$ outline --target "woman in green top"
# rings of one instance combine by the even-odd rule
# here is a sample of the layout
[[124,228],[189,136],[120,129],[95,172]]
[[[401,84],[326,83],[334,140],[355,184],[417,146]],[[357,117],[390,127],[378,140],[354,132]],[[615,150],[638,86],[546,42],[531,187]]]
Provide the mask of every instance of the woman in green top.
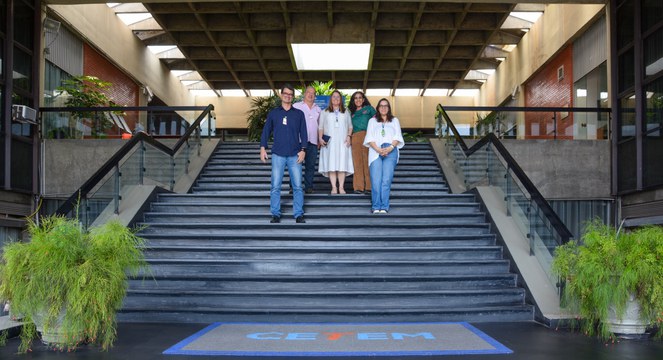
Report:
[[351,116],[353,129],[352,142],[352,157],[354,166],[353,183],[354,193],[360,194],[365,193],[370,193],[371,189],[370,175],[368,165],[368,148],[363,145],[364,140],[369,119],[375,116],[376,110],[370,103],[363,92],[357,90],[352,96],[349,103],[349,108]]

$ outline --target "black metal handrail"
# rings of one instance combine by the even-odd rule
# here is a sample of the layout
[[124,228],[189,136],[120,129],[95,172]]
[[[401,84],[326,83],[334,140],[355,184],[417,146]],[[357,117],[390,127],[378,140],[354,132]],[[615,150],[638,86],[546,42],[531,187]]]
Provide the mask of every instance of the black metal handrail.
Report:
[[[559,235],[563,244],[573,238],[573,235],[564,224],[543,196],[497,137],[492,132],[482,138],[470,148],[468,147],[456,128],[446,111],[439,103],[436,109],[444,118],[447,123],[448,127],[453,133],[455,138],[467,158],[486,144],[491,143],[507,164],[508,168],[512,170],[514,174],[529,194],[531,200],[535,202],[541,211]],[[477,108],[462,107],[466,110],[476,110]],[[517,109],[530,111],[533,108],[517,108]],[[502,110],[505,108],[489,108],[495,110]],[[564,111],[569,111],[569,108],[564,108]],[[544,108],[535,108],[539,110]]]
[[85,198],[90,191],[94,189],[97,184],[102,181],[107,174],[117,167],[122,159],[138,144],[142,142],[146,142],[170,157],[173,157],[178,151],[189,139],[191,135],[205,118],[215,108],[211,104],[205,107],[108,107],[86,108],[43,108],[39,110],[44,112],[57,111],[139,111],[143,110],[160,111],[203,111],[176,143],[172,148],[165,145],[144,132],[140,132],[134,136],[125,144],[107,161],[77,190],[56,210],[55,214],[62,215],[66,215],[72,211],[79,200]]

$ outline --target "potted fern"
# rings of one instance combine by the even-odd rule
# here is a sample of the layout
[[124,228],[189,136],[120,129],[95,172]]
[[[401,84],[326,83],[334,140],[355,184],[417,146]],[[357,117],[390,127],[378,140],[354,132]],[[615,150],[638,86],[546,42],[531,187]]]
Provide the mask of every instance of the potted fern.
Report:
[[128,286],[128,274],[136,275],[145,264],[142,250],[144,241],[131,230],[116,220],[112,220],[99,227],[88,230],[83,229],[77,219],[72,219],[61,216],[50,216],[42,219],[40,225],[29,219],[28,226],[29,242],[13,242],[4,246],[2,260],[0,264],[0,297],[10,300],[13,311],[23,314],[25,325],[21,333],[21,344],[18,351],[23,353],[29,350],[32,341],[37,335],[37,331],[42,332],[42,341],[59,349],[73,349],[82,342],[98,343],[104,351],[112,346],[116,335],[116,311],[120,308]]
[[649,329],[660,337],[663,312],[663,228],[654,226],[643,227],[632,231],[617,231],[613,228],[596,221],[589,224],[580,243],[573,241],[561,246],[556,250],[552,265],[553,272],[559,275],[565,283],[562,295],[562,305],[578,316],[582,332],[591,335],[597,335],[604,340],[614,338],[615,334],[625,337],[635,337]]

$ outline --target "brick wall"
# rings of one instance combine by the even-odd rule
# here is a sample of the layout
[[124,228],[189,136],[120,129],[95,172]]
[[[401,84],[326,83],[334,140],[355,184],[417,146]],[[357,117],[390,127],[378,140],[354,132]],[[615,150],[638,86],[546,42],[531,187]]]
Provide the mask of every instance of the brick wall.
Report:
[[[116,103],[121,106],[139,106],[139,85],[94,49],[86,43],[84,46],[84,52],[83,73],[86,75],[95,76],[105,81],[112,83],[112,87],[105,93]],[[125,120],[130,129],[134,129],[137,119],[137,115],[134,111],[124,115]]]
[[[573,91],[573,56],[572,45],[569,45],[547,64],[538,71],[524,86],[525,106],[530,107],[572,107]],[[526,113],[525,118],[526,129],[525,138],[538,138],[542,139],[553,138],[554,123],[552,119],[553,113]],[[573,115],[569,113],[557,113],[557,138],[573,139]],[[564,77],[558,80],[558,71],[563,66]]]

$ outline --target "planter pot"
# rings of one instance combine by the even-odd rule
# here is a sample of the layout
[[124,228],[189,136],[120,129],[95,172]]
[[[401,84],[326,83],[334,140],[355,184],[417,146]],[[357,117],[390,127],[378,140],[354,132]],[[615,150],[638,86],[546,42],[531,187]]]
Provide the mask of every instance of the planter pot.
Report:
[[43,327],[44,317],[43,313],[33,315],[33,320],[35,324],[37,331],[41,333],[41,339],[44,344],[49,345],[56,345],[54,346],[83,342],[83,329],[79,330],[64,332],[61,325],[67,310],[63,309],[53,325],[45,332]]
[[640,305],[635,299],[633,295],[631,295],[625,309],[623,316],[619,317],[616,313],[614,307],[611,307],[609,311],[609,323],[610,331],[621,338],[638,338],[647,337],[646,331],[649,325],[649,324],[641,319]]

